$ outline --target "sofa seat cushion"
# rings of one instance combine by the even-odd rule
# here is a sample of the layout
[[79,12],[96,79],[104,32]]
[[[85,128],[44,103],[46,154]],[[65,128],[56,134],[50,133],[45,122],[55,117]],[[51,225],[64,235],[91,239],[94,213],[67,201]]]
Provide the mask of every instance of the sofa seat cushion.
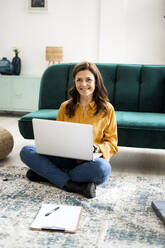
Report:
[[164,114],[154,113],[130,112],[116,111],[116,114],[118,126],[118,139],[119,137],[118,144],[120,146],[135,147],[148,148],[161,149],[165,149],[165,116]]
[[35,112],[29,113],[23,116],[19,121],[18,126],[19,124],[19,129],[23,137],[29,139],[34,139],[33,129],[32,124],[32,119],[34,118],[47,119],[56,120],[57,115],[58,111],[58,109],[41,109]]
[[152,130],[165,131],[165,114],[161,113],[152,113],[136,112],[118,111],[116,111],[116,116],[119,129],[120,128],[138,129],[147,130]]

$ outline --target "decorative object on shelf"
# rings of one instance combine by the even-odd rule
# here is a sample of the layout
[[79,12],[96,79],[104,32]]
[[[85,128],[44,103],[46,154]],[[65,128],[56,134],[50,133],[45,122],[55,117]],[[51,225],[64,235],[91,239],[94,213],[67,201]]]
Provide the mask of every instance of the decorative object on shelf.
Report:
[[0,61],[0,74],[8,75],[12,75],[14,71],[14,68],[12,63],[5,57],[3,57]]
[[28,0],[28,8],[31,12],[31,10],[34,11],[38,10],[41,11],[39,10],[43,11],[47,11],[48,9],[48,0]]
[[7,130],[1,127],[0,128],[0,160],[4,159],[5,157],[9,155],[9,154],[12,150],[14,145],[14,142],[12,134]]
[[46,61],[48,61],[48,67],[51,63],[54,64],[57,62],[60,63],[63,61],[63,48],[61,47],[48,47],[47,45],[46,50]]
[[12,62],[14,70],[13,74],[15,75],[19,75],[21,71],[21,60],[18,56],[18,55],[20,51],[18,48],[14,47],[13,50],[15,54],[15,56],[12,60]]

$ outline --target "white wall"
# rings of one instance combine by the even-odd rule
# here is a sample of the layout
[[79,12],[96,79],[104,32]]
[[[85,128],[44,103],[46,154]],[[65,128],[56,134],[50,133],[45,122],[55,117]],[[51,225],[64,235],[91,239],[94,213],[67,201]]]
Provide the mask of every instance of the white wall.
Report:
[[49,9],[47,13],[39,12],[29,12],[27,8],[27,0],[0,0],[0,28],[1,32],[0,41],[0,57],[7,56],[5,57],[12,58],[13,54],[12,49],[13,45],[19,47],[21,50],[20,56],[22,60],[22,74],[41,74],[48,64],[45,60],[45,46],[62,46],[64,49],[64,62],[74,62],[84,60],[89,60],[96,61],[98,29],[97,20],[99,10],[98,9],[99,5],[97,0],[48,0],[48,7]]
[[165,64],[165,17],[165,1],[163,0],[102,0],[101,19],[100,43],[100,47],[99,58],[101,62],[110,62],[133,63],[156,64]]
[[22,74],[30,74],[41,75],[47,66],[45,59],[45,46],[63,46],[64,50],[64,62],[77,62],[85,60],[89,60],[95,62],[114,62],[164,64],[165,60],[164,43],[165,45],[165,20],[163,17],[165,14],[165,0],[69,0],[48,0],[48,12],[44,13],[40,12],[29,12],[27,6],[28,0],[0,0],[0,58],[5,56],[11,60],[14,55],[11,48],[16,45],[21,51],[20,56],[22,60]]

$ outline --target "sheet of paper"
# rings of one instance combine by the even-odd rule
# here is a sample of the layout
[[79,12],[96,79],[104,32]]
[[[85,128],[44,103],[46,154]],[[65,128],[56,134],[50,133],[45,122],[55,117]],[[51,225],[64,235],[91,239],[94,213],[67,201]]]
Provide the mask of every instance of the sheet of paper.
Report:
[[[30,227],[36,229],[48,228],[52,229],[55,228],[64,230],[62,229],[64,229],[71,232],[76,230],[77,225],[79,218],[81,210],[81,207],[77,206],[58,205],[50,204],[42,204],[42,206],[37,215],[35,219]],[[44,215],[56,207],[59,207],[59,209],[51,213],[50,215],[46,216]]]

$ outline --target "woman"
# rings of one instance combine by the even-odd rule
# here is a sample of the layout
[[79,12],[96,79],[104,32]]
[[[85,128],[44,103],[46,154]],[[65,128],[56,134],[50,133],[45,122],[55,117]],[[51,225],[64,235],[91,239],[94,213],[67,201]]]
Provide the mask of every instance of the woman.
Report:
[[34,146],[25,146],[21,151],[20,155],[22,160],[30,169],[26,175],[30,181],[48,181],[69,192],[79,193],[88,198],[92,198],[96,196],[96,185],[100,184],[106,181],[110,177],[111,167],[109,161],[112,155],[118,152],[117,143],[117,127],[114,109],[112,105],[109,103],[106,89],[104,85],[102,77],[96,65],[88,62],[82,62],[74,67],[73,72],[74,86],[69,91],[70,99],[62,103],[58,113],[57,120],[60,121],[75,122],[93,125],[93,137],[95,152],[99,152],[102,153],[102,157],[98,158],[93,161],[80,161],[72,159],[62,158],[37,154]]

